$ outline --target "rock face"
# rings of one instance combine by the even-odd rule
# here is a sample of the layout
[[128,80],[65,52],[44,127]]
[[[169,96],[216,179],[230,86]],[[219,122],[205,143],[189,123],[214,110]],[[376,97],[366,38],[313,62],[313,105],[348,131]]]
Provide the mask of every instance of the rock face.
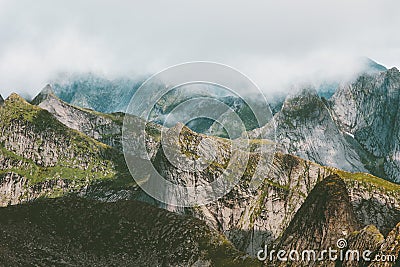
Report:
[[229,241],[217,232],[208,228],[204,222],[187,216],[182,216],[135,201],[121,201],[113,203],[101,203],[73,197],[50,200],[43,200],[30,204],[5,208],[0,209],[0,237],[2,241],[0,253],[0,265],[15,266],[35,265],[40,266],[58,265],[73,266],[247,266],[260,266],[259,262],[236,250]]
[[[400,126],[396,118],[399,107],[399,73],[395,68],[388,70],[383,66],[369,59],[360,59],[361,72],[356,80],[341,85],[333,83],[326,92],[319,87],[318,93],[306,90],[297,95],[286,97],[282,108],[281,100],[274,104],[274,110],[277,127],[277,141],[283,144],[288,152],[310,160],[326,166],[331,166],[350,171],[367,172],[397,182],[400,175],[398,140]],[[117,81],[111,81],[90,75],[83,75],[55,82],[55,92],[66,102],[103,111],[111,112],[124,110],[137,87],[124,79]],[[173,92],[164,97],[154,108],[151,119],[162,124],[166,117],[173,108],[191,97],[183,92]],[[231,97],[222,97],[216,97],[244,118],[250,129],[254,128],[250,114],[239,100]],[[189,123],[188,126],[197,131],[222,136],[226,134],[217,125],[210,128],[210,122],[197,120]],[[330,96],[335,93],[329,101],[319,98],[318,94]],[[123,100],[120,106],[116,105],[113,94]],[[194,96],[209,96],[201,90],[194,92]],[[105,107],[107,103],[111,103],[109,107]],[[99,125],[105,124],[101,121]]]
[[[316,251],[327,250],[330,248],[336,248],[337,241],[342,238],[346,238],[348,234],[359,228],[359,224],[355,215],[344,181],[337,175],[330,175],[315,186],[284,232],[277,245],[277,249],[288,251],[295,250],[299,252],[312,249]],[[311,266],[323,264],[317,260],[309,260],[301,261],[293,262],[293,266],[300,266],[305,264]],[[326,261],[327,266],[335,266],[335,262],[330,263]]]
[[[356,215],[355,210],[356,205],[352,202],[346,187],[346,183],[336,174],[329,176],[317,184],[307,197],[302,206],[298,210],[288,226],[274,245],[270,245],[268,251],[277,251],[282,250],[288,253],[283,257],[287,257],[287,261],[279,261],[276,255],[271,258],[267,257],[266,266],[388,266],[392,266],[396,258],[388,258],[387,263],[383,263],[377,264],[374,260],[377,255],[395,255],[399,252],[398,243],[396,240],[398,233],[398,224],[388,235],[386,240],[379,230],[373,225],[368,225],[364,227],[366,221],[359,221],[360,217]],[[315,252],[315,257],[303,258],[302,253],[311,250]],[[329,253],[321,254],[323,250],[329,251],[330,249],[335,251],[332,258],[328,258]],[[369,260],[363,257],[364,251],[370,251]],[[294,251],[299,252],[299,257],[294,254],[289,258],[289,252]]]
[[[331,112],[324,101],[320,98],[315,90],[311,89],[305,89],[300,92],[292,96],[287,97],[280,112],[274,116],[274,122],[276,126],[276,133],[274,125],[270,124],[265,127],[271,139],[275,133],[276,135],[276,141],[286,149],[287,153],[294,154],[300,157],[313,161],[322,165],[334,167],[349,171],[354,171],[362,172],[366,171],[360,157],[350,143],[346,140],[346,136],[340,130],[331,116]],[[257,137],[259,130],[255,130],[251,134]]]
[[399,182],[400,172],[399,144],[400,128],[398,117],[400,106],[400,73],[395,67],[385,72],[378,74],[370,75],[366,74],[361,76],[353,83],[340,87],[331,100],[332,109],[339,126],[345,131],[351,134],[359,145],[361,153],[365,154],[366,166],[372,173],[391,180]]
[[[116,150],[66,126],[61,123],[47,111],[28,103],[18,95],[12,94],[0,109],[0,160],[0,173],[2,178],[0,188],[4,189],[5,195],[0,198],[4,201],[0,205],[6,205],[10,203],[17,203],[28,200],[41,195],[49,195],[52,188],[56,196],[71,187],[76,188],[82,187],[94,181],[120,179],[127,179],[131,181],[131,177],[126,166],[122,155]],[[40,192],[40,190],[32,192],[26,186],[34,188],[36,186],[40,187],[42,183],[44,191]],[[68,180],[72,183],[63,184],[62,180]]]
[[[225,234],[234,244],[239,249],[253,255],[263,243],[271,243],[281,235],[316,184],[332,174],[337,174],[342,177],[349,191],[347,195],[357,218],[363,227],[374,223],[385,235],[400,219],[400,186],[387,182],[368,174],[353,174],[332,168],[327,168],[291,155],[279,153],[275,153],[272,161],[269,166],[261,165],[261,169],[255,170],[259,157],[266,156],[256,152],[253,152],[240,183],[227,195],[211,204],[192,209],[175,209],[171,207],[164,207],[178,212],[186,212],[206,221],[209,225]],[[182,128],[180,153],[196,158],[204,157],[204,152],[212,151],[214,162],[209,168],[191,171],[182,171],[183,166],[188,164],[184,158],[172,164],[165,158],[160,149],[153,163],[158,170],[165,178],[177,183],[190,185],[214,179],[224,171],[223,167],[230,158],[229,145],[220,139],[213,141],[213,138],[197,134],[187,128]],[[253,178],[262,181],[261,187],[255,189],[249,188],[248,182]],[[204,139],[208,139],[215,144],[212,149],[204,149]]]
[[59,197],[71,192],[77,192],[81,189],[81,185],[75,181],[58,179],[51,180],[35,183],[37,184],[30,184],[29,180],[25,177],[23,177],[16,173],[10,172],[0,174],[0,206],[5,206],[14,205],[18,204],[22,202],[32,201],[39,198],[46,197]]
[[4,104],[4,100],[2,96],[0,94],[0,106],[3,106]]
[[55,95],[51,85],[46,85],[41,92],[32,102],[32,104],[36,105],[48,111],[56,117],[56,119],[68,127],[83,133],[90,137],[95,139],[101,142],[116,148],[122,151],[121,137],[122,135],[121,131],[123,120],[123,113],[116,113],[108,115],[77,107],[68,104],[61,100]]
[[[286,98],[280,111],[275,114],[274,119],[276,127],[276,140],[287,152],[326,166],[330,166],[353,172],[367,172],[395,182],[399,182],[400,172],[400,154],[399,147],[400,125],[397,118],[400,110],[400,72],[395,68],[380,72],[373,71],[364,73],[352,82],[341,85],[330,100],[321,99],[314,89],[305,89]],[[263,127],[273,138],[275,128],[272,123]],[[259,136],[260,128],[249,133],[254,137]]]

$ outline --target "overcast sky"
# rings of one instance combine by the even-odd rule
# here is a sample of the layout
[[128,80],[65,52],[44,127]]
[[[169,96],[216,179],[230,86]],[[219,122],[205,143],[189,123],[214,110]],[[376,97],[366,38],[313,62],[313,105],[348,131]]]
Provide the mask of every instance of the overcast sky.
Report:
[[357,67],[355,59],[361,56],[367,56],[389,67],[400,65],[400,2],[396,0],[370,1],[363,0],[341,1],[203,1],[146,0],[140,1],[8,1],[0,0],[0,92],[4,97],[13,91],[35,94],[59,71],[84,72],[90,71],[112,77],[123,75],[147,74],[156,72],[171,65],[194,60],[214,61],[230,65],[240,70],[254,80],[266,91],[279,88],[288,82],[341,77],[347,74]]

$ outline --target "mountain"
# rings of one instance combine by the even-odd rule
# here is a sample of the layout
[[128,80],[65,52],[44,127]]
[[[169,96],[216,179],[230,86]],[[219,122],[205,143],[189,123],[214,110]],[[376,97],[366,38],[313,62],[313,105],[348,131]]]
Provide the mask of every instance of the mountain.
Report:
[[0,94],[0,105],[1,107],[4,103],[4,100],[2,96]]
[[[295,254],[291,255],[297,260],[290,260],[287,262],[279,262],[276,257],[269,260],[268,264],[274,263],[273,266],[369,266],[375,266],[376,262],[373,259],[379,254],[387,256],[398,256],[400,245],[392,241],[398,236],[398,225],[387,235],[386,239],[374,225],[361,226],[359,219],[356,214],[349,195],[346,184],[336,173],[329,176],[317,184],[307,197],[305,201],[281,236],[270,250],[297,251],[301,256],[301,252],[313,250],[316,254],[314,259],[310,253],[310,258],[296,258]],[[328,253],[322,254],[322,250],[329,251],[330,249],[336,251],[337,259],[328,259]],[[365,251],[371,251],[370,260],[364,259],[361,254]],[[347,257],[344,255],[350,255],[356,250],[360,258]],[[387,263],[385,266],[391,266],[395,263],[392,257]],[[384,248],[391,247],[384,252]]]
[[[373,223],[385,232],[392,228],[398,217],[398,194],[396,190],[398,186],[366,174],[352,174],[316,164],[288,154],[277,153],[273,154],[268,148],[274,148],[274,143],[268,140],[251,140],[250,159],[240,183],[233,189],[229,195],[219,200],[217,205],[211,204],[189,212],[205,219],[213,226],[225,233],[231,233],[232,239],[237,238],[241,248],[245,250],[258,245],[263,236],[273,240],[278,237],[316,183],[333,172],[337,173],[345,179],[352,196],[352,202],[357,208],[357,213],[361,220],[369,224]],[[163,153],[163,149],[160,145],[159,129],[155,128],[148,132],[149,148],[153,149],[152,163],[166,179],[182,183],[189,184],[193,182],[209,181],[210,177],[217,175],[223,171],[231,155],[230,140],[212,137],[196,133],[187,128],[179,125],[165,132],[164,138],[168,139],[168,135],[175,136],[175,131],[180,131],[180,144],[179,153],[196,158],[213,158],[212,163],[208,168],[204,169],[200,166],[196,169],[185,171],[179,170],[179,166],[187,164],[187,159],[178,157],[176,162],[170,163]],[[39,105],[50,107],[54,105],[54,109],[49,108],[51,112],[58,111],[54,115],[17,97],[22,106],[15,107],[9,103],[4,109],[26,110],[27,114],[31,109],[40,111],[50,118],[45,124],[49,129],[61,127],[59,139],[79,133],[68,128],[57,120],[68,122],[73,118],[83,118],[80,122],[90,122],[88,127],[96,126],[95,122],[101,121],[106,115],[78,108],[65,104],[50,94],[43,98]],[[135,193],[121,194],[121,191],[114,191],[106,186],[99,187],[89,184],[83,193],[105,200],[128,199],[138,197]],[[263,181],[263,189],[250,189],[248,183],[251,178]],[[241,235],[251,233],[267,233],[259,236],[253,236],[245,242]],[[28,130],[18,134],[20,139],[32,135]],[[103,145],[109,151],[122,157],[119,151]],[[58,149],[67,151],[71,147],[60,143]],[[281,207],[281,209],[264,209],[263,205]],[[4,132],[11,131],[10,135],[16,135],[14,128],[7,129],[3,128]],[[83,141],[90,140],[94,147],[97,142],[87,136]],[[88,117],[69,117],[71,114],[82,114]],[[121,171],[121,165],[115,165],[114,172]],[[261,146],[266,150],[266,154],[259,154]],[[54,139],[44,139],[46,143],[52,144]],[[182,214],[188,210],[174,210]],[[266,217],[275,218],[271,221],[265,221]],[[125,192],[137,189],[124,188]],[[173,209],[158,203],[162,208]],[[41,141],[43,136],[33,136]],[[254,169],[261,160],[260,168]],[[23,121],[29,126],[31,121]],[[35,150],[42,151],[39,146]],[[24,174],[21,170],[17,169],[19,173]],[[237,209],[242,211],[237,215]],[[64,121],[61,115],[65,115]],[[71,124],[74,126],[82,124]],[[9,167],[5,166],[7,172]],[[36,143],[30,141],[26,143]]]
[[362,64],[364,67],[362,68],[362,72],[371,74],[375,73],[384,72],[388,70],[386,67],[369,58],[365,57],[361,59]]
[[172,213],[137,201],[120,201],[113,203],[104,203],[73,197],[65,197],[57,199],[44,199],[32,203],[4,208],[0,208],[0,237],[2,241],[0,247],[0,265],[15,266],[26,266],[30,265],[41,266],[261,266],[258,261],[236,250],[228,240],[219,233],[211,229],[203,222],[197,219]]
[[[254,114],[250,107],[257,104],[258,99],[248,103],[236,95],[225,89],[215,86],[203,84],[197,85],[188,85],[172,89],[158,100],[150,114],[148,120],[168,127],[172,127],[177,123],[182,122],[191,129],[199,133],[228,138],[227,128],[231,127],[235,129],[240,129],[240,125],[236,125],[229,114],[233,111],[243,123],[246,130],[251,130],[260,127]],[[233,140],[241,135],[240,134],[229,137]]]
[[[122,77],[114,79],[109,79],[101,75],[97,75],[93,73],[77,73],[71,74],[65,73],[61,73],[48,82],[53,85],[55,94],[61,99],[66,102],[74,105],[95,110],[103,113],[124,112],[129,104],[130,100],[136,91],[140,86],[149,76]],[[365,57],[358,60],[359,69],[350,75],[358,76],[365,72],[370,74],[382,72],[388,70],[384,66],[368,58]],[[328,99],[332,96],[342,81],[326,81],[321,83],[317,88],[319,95]],[[271,98],[271,109],[277,111],[287,94],[282,97],[279,93]],[[166,106],[159,108],[168,108]]]
[[[359,68],[356,72],[349,76],[353,76],[355,77],[359,76],[363,74],[374,74],[387,71],[387,68],[371,59],[366,57],[360,57],[357,62],[359,66]],[[348,81],[341,80],[337,80],[335,81],[327,81],[320,83],[317,87],[318,95],[326,99],[330,99],[342,82],[343,83]]]
[[83,108],[81,108],[71,105],[63,101],[56,96],[51,85],[47,84],[42,90],[33,100],[32,103],[49,112],[59,121],[68,127],[83,133],[90,137],[110,146],[114,147],[122,151],[122,145],[121,140],[122,132],[121,130],[123,122],[123,113],[104,114]]
[[341,86],[332,98],[330,102],[331,108],[338,125],[343,131],[349,133],[351,140],[355,143],[360,155],[364,153],[364,160],[366,168],[372,173],[393,181],[400,182],[400,144],[399,146],[400,127],[398,117],[400,109],[400,73],[395,67],[387,71],[377,74],[365,74],[359,77],[352,83]]
[[249,132],[251,137],[258,138],[261,131],[267,132],[271,139],[276,138],[276,142],[287,152],[326,166],[331,166],[353,172],[367,172],[395,182],[399,182],[400,172],[399,146],[400,126],[397,118],[399,111],[400,73],[395,67],[387,71],[364,73],[353,81],[342,84],[329,101],[320,97],[315,89],[306,88],[286,97],[281,109],[274,116],[274,121],[261,128]]
[[380,255],[392,255],[396,256],[397,260],[395,262],[393,266],[391,261],[385,262],[376,262],[370,265],[374,267],[380,266],[383,267],[395,266],[399,266],[400,264],[400,224],[399,222],[388,235],[379,248],[378,253]]
[[61,73],[57,77],[50,81],[53,86],[55,94],[64,101],[73,105],[98,111],[98,112],[109,113],[125,111],[133,95],[146,78],[144,77],[136,77],[136,79],[124,78],[108,79],[100,75],[96,75],[92,73],[71,74]]
[[100,181],[124,181],[128,184],[132,182],[130,175],[122,154],[115,149],[93,139],[82,133],[67,127],[49,112],[37,106],[30,104],[16,94],[11,94],[0,108],[0,127],[1,131],[0,142],[0,179],[1,205],[14,204],[44,196],[58,196],[73,191],[77,191],[86,186],[91,182]]
[[262,129],[257,129],[250,133],[251,136],[258,137],[260,131],[265,131],[272,140],[275,136],[277,142],[284,147],[286,152],[315,162],[326,166],[330,166],[354,172],[366,172],[360,157],[352,146],[347,140],[345,135],[336,124],[329,109],[323,99],[320,98],[315,90],[311,88],[308,88],[287,97],[280,111],[274,115],[274,120]]
[[[1,204],[5,206],[33,201],[14,208],[35,212],[36,208],[43,205],[43,210],[56,214],[73,210],[68,207],[82,206],[82,210],[78,210],[85,220],[63,224],[49,214],[39,218],[57,221],[42,231],[51,234],[53,225],[57,229],[81,229],[72,236],[88,231],[88,238],[102,244],[109,240],[109,236],[96,237],[100,230],[88,230],[87,222],[101,213],[107,218],[119,218],[118,207],[122,203],[131,203],[144,213],[137,212],[128,219],[133,221],[153,216],[144,203],[128,201],[140,200],[165,209],[155,216],[154,224],[163,225],[163,217],[178,216],[185,219],[179,223],[186,231],[192,227],[192,217],[200,219],[212,232],[224,235],[236,249],[253,256],[265,245],[272,245],[287,233],[296,233],[302,222],[316,226],[310,230],[325,229],[321,221],[311,221],[311,214],[327,214],[334,219],[330,211],[336,210],[349,214],[351,209],[355,212],[351,217],[357,219],[359,231],[372,224],[389,241],[390,234],[400,219],[400,186],[366,173],[352,173],[329,166],[322,166],[314,162],[287,153],[284,142],[280,145],[265,139],[250,139],[250,151],[242,150],[241,145],[232,151],[231,144],[240,140],[232,140],[196,133],[180,123],[168,129],[149,123],[145,133],[146,146],[151,155],[150,160],[155,168],[166,180],[183,185],[200,185],[216,179],[227,167],[233,154],[249,156],[249,162],[233,168],[233,173],[244,170],[237,183],[226,195],[206,205],[184,208],[167,205],[154,200],[139,189],[128,170],[119,146],[109,140],[119,140],[122,114],[104,114],[68,104],[57,98],[48,85],[30,104],[16,94],[11,95],[0,108],[1,151],[0,170],[0,184]],[[280,118],[280,127],[300,136],[299,141],[318,137],[320,147],[313,152],[324,160],[323,136],[329,136],[344,145],[344,154],[358,150],[347,150],[353,143],[348,142],[332,111],[330,103],[320,98],[313,91],[305,90],[299,97],[291,96],[274,119]],[[10,253],[5,253],[4,259],[11,262],[36,257],[40,260],[44,258],[28,248],[43,248],[51,254],[46,259],[60,259],[73,262],[76,258],[67,252],[64,259],[61,252],[68,251],[61,244],[69,244],[69,234],[58,239],[48,235],[49,243],[31,243],[20,249],[32,257],[7,258]],[[165,153],[161,137],[162,129],[164,140],[179,141],[170,149],[179,156],[172,163]],[[362,234],[357,237],[352,237],[350,232],[347,240],[354,240],[353,245],[369,244],[371,236]],[[21,236],[30,236],[27,232],[18,232],[19,228],[15,225],[15,242],[7,243],[7,251],[13,251]],[[77,195],[84,198],[71,201],[66,199],[37,202],[39,198],[53,198],[65,195]],[[143,221],[143,231],[138,231],[138,239],[150,235],[156,239],[157,233],[148,234],[144,231],[153,229],[151,222]],[[87,261],[100,264],[100,260],[88,252]],[[126,239],[118,245],[137,251]],[[110,228],[100,225],[105,232],[119,232],[118,228]],[[141,178],[142,171],[138,165],[133,176]],[[142,251],[144,265],[150,256],[148,251]],[[87,218],[83,211],[92,207],[94,213]],[[327,134],[314,134],[313,128],[325,130]],[[192,164],[194,160],[207,162],[207,166]],[[33,240],[37,240],[43,233],[35,230]],[[103,138],[109,134],[102,129],[115,133],[112,139]],[[139,118],[127,116],[138,123],[147,123]],[[23,211],[15,217],[28,216],[29,212]],[[168,245],[180,243],[169,238]],[[290,125],[290,121],[294,121],[300,131]],[[230,253],[229,247],[217,253]],[[132,136],[133,146],[139,137]],[[259,182],[256,187],[251,186],[254,180]],[[285,130],[280,130],[280,136],[285,136]],[[311,241],[310,233],[303,237]],[[75,218],[73,214],[67,213],[66,217]],[[207,256],[205,261],[216,260]],[[276,146],[284,148],[274,152]],[[326,203],[314,207],[313,203]],[[103,262],[115,259],[103,258]],[[127,257],[127,262],[136,260]],[[16,224],[11,220],[8,226]],[[180,255],[188,255],[182,252],[176,252]],[[175,225],[168,221],[165,225]]]
[[[241,128],[230,119],[219,118],[222,122],[215,123],[215,120],[202,117],[191,120],[190,114],[197,111],[215,109],[211,101],[199,100],[213,98],[226,105],[226,111],[233,110],[244,122],[246,130],[252,130],[261,127],[248,105],[257,105],[261,100],[255,99],[250,103],[246,103],[240,98],[227,90],[215,86],[195,84],[176,88],[161,97],[154,106],[148,120],[170,128],[178,122],[183,122],[191,129],[197,132],[227,138],[228,134],[222,125],[233,123],[232,128]],[[51,81],[53,85],[55,95],[65,102],[73,105],[106,113],[124,112],[136,91],[145,80],[142,76],[131,78],[108,79],[102,76],[91,73],[69,74],[63,73]],[[356,76],[365,73],[372,74],[387,71],[385,67],[368,58],[359,58],[359,69],[352,75]],[[326,81],[317,86],[318,95],[327,99],[333,95],[342,81]],[[268,96],[273,114],[279,112],[288,93],[275,93]],[[349,166],[339,166],[346,169],[354,169],[363,170],[358,166],[354,168]],[[190,101],[197,97],[199,101]],[[239,136],[235,135],[229,138],[233,139]],[[354,165],[353,161],[346,165]],[[221,112],[216,111],[216,117]]]
[[[280,239],[276,249],[288,251],[294,250],[299,251],[304,251],[308,249],[313,249],[317,251],[327,250],[330,248],[336,248],[337,241],[342,238],[346,238],[349,234],[360,228],[358,221],[352,207],[347,189],[345,184],[338,175],[331,175],[316,185],[294,217]],[[313,260],[297,262],[300,265],[306,264],[309,266],[315,266],[323,263]],[[325,266],[335,266],[335,262],[331,263],[327,261]],[[295,262],[292,266],[298,266]]]

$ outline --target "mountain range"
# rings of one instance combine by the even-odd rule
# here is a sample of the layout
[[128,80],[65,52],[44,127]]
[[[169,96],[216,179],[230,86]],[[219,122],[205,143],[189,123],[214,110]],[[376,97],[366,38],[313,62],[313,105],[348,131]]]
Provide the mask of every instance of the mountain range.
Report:
[[[121,89],[124,95],[111,100],[109,89],[92,83],[77,82],[72,86],[48,85],[30,103],[15,93],[4,100],[0,96],[0,206],[0,236],[0,263],[4,265],[24,266],[28,265],[101,266],[126,265],[139,266],[396,266],[400,261],[387,263],[346,261],[322,262],[262,262],[256,259],[257,252],[265,247],[281,250],[323,249],[336,246],[337,239],[347,239],[346,249],[371,250],[373,255],[382,254],[400,256],[400,233],[399,126],[397,116],[399,109],[400,72],[395,68],[387,70],[374,65],[378,70],[364,72],[351,81],[339,85],[329,99],[321,96],[319,90],[308,87],[287,96],[275,114],[272,122],[259,128],[249,127],[251,151],[238,151],[247,154],[250,159],[238,184],[226,195],[210,204],[188,208],[167,205],[148,196],[132,178],[124,159],[122,126],[125,115],[122,107],[128,103],[132,92],[137,84],[131,81],[120,82],[132,90]],[[204,134],[197,125],[172,125],[168,130],[156,120],[149,122],[133,117],[139,123],[146,124],[145,141],[152,165],[168,180],[184,185],[206,183],[223,172],[231,156],[230,139]],[[179,130],[180,153],[192,158],[213,158],[208,168],[180,169],[187,161],[183,158],[172,164],[164,154],[161,139]],[[154,119],[168,113],[168,106],[177,104],[168,97],[158,107]],[[226,103],[236,103],[238,113],[245,106],[225,96],[217,96],[226,99]],[[249,187],[249,181],[253,178],[262,181],[257,188]],[[272,145],[278,147],[274,153],[259,148]],[[174,94],[173,98],[181,102],[189,96]],[[266,131],[271,139],[260,139],[260,131]],[[111,83],[110,87],[118,95],[117,85]],[[241,118],[251,120],[244,111]],[[141,176],[139,167],[133,175]],[[116,103],[123,98],[126,103]],[[141,155],[133,155],[142,161]],[[164,129],[166,136],[160,136]]]

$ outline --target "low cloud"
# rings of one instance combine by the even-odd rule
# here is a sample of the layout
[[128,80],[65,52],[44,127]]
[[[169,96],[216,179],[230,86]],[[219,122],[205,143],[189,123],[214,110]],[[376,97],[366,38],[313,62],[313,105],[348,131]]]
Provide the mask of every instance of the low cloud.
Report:
[[61,2],[49,1],[0,1],[0,92],[4,97],[15,91],[25,95],[33,96],[53,77],[60,72],[95,72],[111,77],[153,73],[171,65],[194,60],[214,61],[230,65],[244,72],[267,92],[281,90],[293,82],[314,82],[346,78],[359,68],[358,57],[368,56],[389,67],[400,64],[400,37],[397,33],[400,20],[397,11],[400,7],[400,2],[386,0],[378,2],[356,0],[352,1],[302,1],[298,3],[291,1],[258,1],[250,3],[233,3],[229,1],[148,1],[69,1]]

